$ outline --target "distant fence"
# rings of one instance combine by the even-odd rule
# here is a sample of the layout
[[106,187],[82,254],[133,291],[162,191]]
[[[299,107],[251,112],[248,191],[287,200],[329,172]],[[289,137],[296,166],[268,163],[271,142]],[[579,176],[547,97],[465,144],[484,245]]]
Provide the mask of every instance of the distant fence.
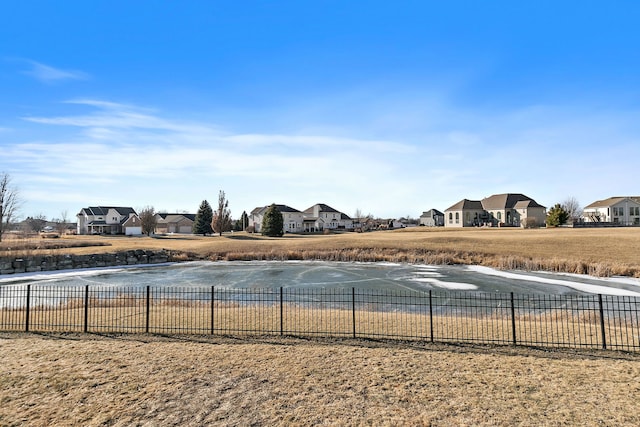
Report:
[[497,293],[427,291],[423,292],[349,289],[318,290],[314,289],[231,289],[220,287],[83,286],[67,287],[40,285],[12,285],[0,287],[0,331],[184,334],[317,336],[412,340],[440,342],[522,345],[547,347],[611,349],[629,351],[640,351],[640,299],[634,297],[599,295],[529,295]]

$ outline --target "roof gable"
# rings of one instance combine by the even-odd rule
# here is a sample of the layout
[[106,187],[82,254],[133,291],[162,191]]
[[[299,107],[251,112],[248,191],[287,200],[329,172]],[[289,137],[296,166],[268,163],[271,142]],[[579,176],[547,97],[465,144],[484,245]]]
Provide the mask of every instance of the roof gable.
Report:
[[640,204],[640,197],[633,196],[627,197],[615,196],[617,197],[611,197],[603,200],[599,200],[592,203],[585,207],[584,209],[588,209],[603,208],[610,207],[618,204],[626,200],[636,203]]
[[325,204],[319,203],[310,207],[304,211],[302,212],[311,214],[314,213],[315,208],[318,208],[318,212],[341,213],[337,210]]
[[130,214],[136,214],[135,210],[130,207],[125,207],[103,206],[93,206],[91,207],[83,208],[80,214],[84,214],[88,216],[104,216],[108,214],[109,210],[113,209],[120,215],[128,218]]
[[482,205],[485,210],[492,210],[511,209],[515,208],[516,204],[523,202],[533,202],[526,204],[520,204],[521,207],[543,207],[526,195],[519,193],[505,193],[493,195],[482,200]]
[[462,210],[466,209],[471,210],[483,210],[482,202],[473,200],[466,199],[462,199],[462,200],[445,210],[447,211],[458,210]]

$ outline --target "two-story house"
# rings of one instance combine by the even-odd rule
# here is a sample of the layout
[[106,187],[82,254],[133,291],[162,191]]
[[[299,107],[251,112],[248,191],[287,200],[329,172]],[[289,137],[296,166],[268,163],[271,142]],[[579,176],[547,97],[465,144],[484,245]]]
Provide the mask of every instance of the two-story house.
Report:
[[142,234],[141,222],[137,214],[133,208],[129,207],[111,207],[97,206],[84,208],[76,215],[78,219],[77,224],[77,234],[116,234],[137,235]]
[[[303,226],[304,220],[302,212],[286,205],[280,204],[275,204],[276,208],[283,215],[283,233],[298,233],[303,231]],[[248,225],[254,228],[255,232],[261,232],[263,218],[265,213],[270,206],[266,206],[262,207],[257,207],[250,212]]]
[[640,196],[625,196],[621,197],[611,197],[607,199],[597,201],[590,204],[583,209],[583,218],[585,222],[598,223],[596,222],[609,223],[623,225],[640,225]]
[[304,232],[317,232],[325,230],[350,230],[354,227],[352,219],[345,214],[325,204],[318,203],[303,211],[304,225]]
[[429,211],[423,212],[419,219],[419,225],[423,226],[432,227],[444,226],[444,214],[436,209],[430,209]]

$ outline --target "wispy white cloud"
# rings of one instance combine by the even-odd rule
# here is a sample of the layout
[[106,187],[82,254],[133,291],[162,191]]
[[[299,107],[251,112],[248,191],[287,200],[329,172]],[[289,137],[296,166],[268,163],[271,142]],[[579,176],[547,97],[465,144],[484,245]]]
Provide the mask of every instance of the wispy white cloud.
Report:
[[[8,164],[25,171],[20,179],[30,183],[26,194],[42,194],[44,185],[47,198],[74,203],[115,203],[136,206],[150,204],[158,208],[195,210],[200,201],[223,189],[240,211],[273,202],[286,203],[303,210],[315,202],[324,202],[349,213],[359,208],[377,215],[417,215],[430,208],[444,209],[463,198],[479,198],[502,192],[523,192],[548,205],[573,195],[585,203],[613,194],[632,192],[632,181],[622,180],[614,184],[606,178],[613,168],[622,171],[634,170],[640,152],[635,114],[539,106],[508,113],[494,112],[444,111],[439,115],[460,118],[443,125],[426,124],[418,138],[361,138],[321,133],[316,134],[235,132],[204,121],[196,122],[169,118],[155,110],[100,100],[83,99],[69,102],[94,109],[88,112],[52,117],[27,117],[27,121],[51,127],[51,137],[46,140],[7,144],[0,165]],[[594,156],[593,147],[599,145],[603,148]]]
[[23,73],[45,83],[51,83],[68,80],[86,80],[90,77],[87,73],[76,70],[65,70],[31,60],[23,60],[31,67]]
[[[397,171],[396,157],[416,150],[412,145],[392,141],[338,137],[322,135],[258,134],[224,132],[214,125],[165,118],[153,111],[129,105],[93,100],[76,100],[72,103],[97,108],[94,112],[53,117],[25,117],[27,121],[44,125],[77,128],[46,140],[11,145],[6,153],[13,163],[30,172],[29,181],[49,186],[64,201],[64,192],[73,192],[73,201],[83,193],[87,203],[103,203],[102,198],[118,199],[116,188],[130,188],[152,199],[144,203],[174,207],[185,204],[186,199],[191,199],[190,205],[196,205],[206,194],[216,191],[204,183],[214,183],[244,205],[242,209],[252,209],[251,205],[277,201],[296,205],[295,199],[319,201],[318,197],[330,197],[337,202],[354,203],[338,194],[356,194],[364,198],[377,199],[380,191],[391,193],[394,186],[389,178]],[[50,176],[59,177],[60,181],[49,181]],[[96,197],[102,199],[91,202]]]

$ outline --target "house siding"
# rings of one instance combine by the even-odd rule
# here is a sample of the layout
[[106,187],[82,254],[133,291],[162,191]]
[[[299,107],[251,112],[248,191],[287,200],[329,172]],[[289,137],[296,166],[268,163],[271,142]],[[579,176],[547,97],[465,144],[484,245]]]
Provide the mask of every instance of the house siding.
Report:
[[583,209],[583,218],[585,222],[599,222],[616,224],[628,226],[631,225],[640,225],[640,202],[635,200],[635,198],[625,197],[617,197],[595,202]]
[[494,195],[480,201],[464,199],[445,210],[445,227],[497,226],[523,226],[527,223],[527,219],[533,219],[538,226],[544,224],[546,217],[546,208],[538,204],[532,199],[522,194],[507,193]]

